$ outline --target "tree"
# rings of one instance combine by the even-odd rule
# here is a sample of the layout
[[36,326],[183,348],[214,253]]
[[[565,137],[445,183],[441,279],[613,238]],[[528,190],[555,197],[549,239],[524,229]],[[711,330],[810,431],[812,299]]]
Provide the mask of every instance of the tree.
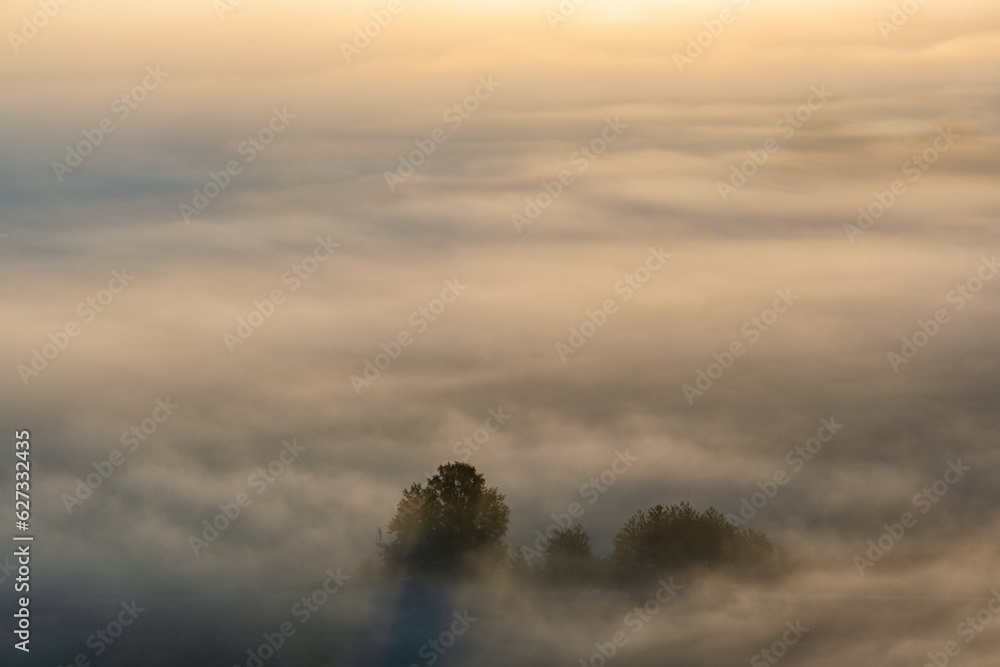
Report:
[[426,487],[416,482],[405,490],[388,528],[396,540],[379,545],[389,573],[415,575],[460,574],[484,563],[502,563],[507,553],[503,540],[509,524],[509,509],[502,494],[495,488],[488,488],[482,475],[471,465],[464,463],[449,463],[438,467],[438,473],[427,480]]
[[545,559],[544,569],[546,574],[551,580],[559,582],[575,582],[592,577],[595,573],[595,560],[591,549],[589,534],[579,524],[569,528],[562,528],[556,531],[550,539],[544,549]]
[[696,566],[732,566],[739,571],[773,568],[777,564],[778,551],[764,533],[735,527],[713,507],[699,514],[687,501],[667,507],[656,505],[647,512],[639,511],[631,517],[613,539],[614,557],[623,572],[640,573],[657,573],[669,570],[675,571]]

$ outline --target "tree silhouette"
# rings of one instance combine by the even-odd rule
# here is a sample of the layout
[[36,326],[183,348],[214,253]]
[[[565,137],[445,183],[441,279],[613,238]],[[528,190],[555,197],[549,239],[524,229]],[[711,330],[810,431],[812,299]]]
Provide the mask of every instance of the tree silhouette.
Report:
[[392,540],[378,544],[381,567],[368,565],[364,571],[374,580],[381,576],[413,578],[474,574],[505,564],[514,577],[526,583],[547,581],[555,584],[610,583],[610,576],[624,583],[638,577],[644,578],[696,568],[753,576],[777,574],[785,563],[783,554],[762,532],[738,528],[712,507],[701,513],[685,502],[669,506],[657,505],[630,517],[614,537],[612,559],[597,558],[591,550],[589,534],[579,525],[559,529],[548,539],[542,562],[532,566],[520,550],[508,550],[503,541],[509,524],[510,512],[503,495],[489,486],[472,465],[458,462],[442,465],[423,485],[415,483],[405,490],[388,527]]
[[406,490],[387,529],[396,536],[394,541],[380,544],[380,551],[389,574],[427,575],[461,574],[487,563],[502,563],[507,551],[503,541],[509,522],[509,509],[502,494],[495,488],[487,488],[484,477],[472,465],[456,462],[439,466],[437,474],[427,480],[426,486],[416,483]]
[[569,528],[559,529],[549,540],[544,550],[545,559],[544,570],[549,580],[562,583],[567,582],[577,582],[594,577],[596,564],[594,556],[591,550],[589,535],[579,524]]
[[738,529],[713,507],[699,514],[687,501],[667,507],[656,505],[647,512],[639,511],[629,519],[613,539],[614,558],[621,571],[628,573],[657,573],[669,570],[675,571],[691,567],[729,565],[738,571],[761,570],[765,571],[777,565],[779,553],[764,533],[747,529]]

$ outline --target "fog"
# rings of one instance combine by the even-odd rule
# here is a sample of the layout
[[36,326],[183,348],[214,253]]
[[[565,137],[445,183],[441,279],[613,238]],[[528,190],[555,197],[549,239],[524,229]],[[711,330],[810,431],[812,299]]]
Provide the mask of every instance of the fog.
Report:
[[[5,104],[0,109],[0,326],[3,332],[0,418],[9,430],[31,430],[33,651],[16,659],[67,665],[82,651],[99,664],[236,664],[333,570],[352,577],[268,664],[432,664],[418,650],[465,610],[478,619],[435,664],[581,664],[621,629],[628,639],[609,661],[618,665],[746,663],[798,621],[811,629],[786,654],[788,663],[920,665],[955,640],[963,666],[985,665],[998,646],[991,625],[967,642],[955,628],[994,596],[997,544],[997,242],[999,10],[987,2],[926,3],[901,19],[887,2],[590,2],[562,15],[557,3],[405,3],[364,47],[355,36],[387,3],[263,2],[148,5],[110,1],[65,5],[29,38],[23,27],[40,6],[17,0],[0,10],[9,48],[0,59]],[[623,618],[658,588],[535,590],[502,579],[420,591],[362,583],[358,574],[406,487],[456,459],[474,464],[511,507],[508,547],[527,546],[574,502],[598,556],[610,556],[613,536],[630,515],[659,503],[712,507],[766,534],[790,555],[789,572],[767,584],[677,573],[684,590],[634,634]],[[85,642],[134,598],[147,609],[101,657]],[[860,573],[856,561],[907,512],[914,521]],[[4,517],[14,513],[14,460],[0,479]],[[223,505],[241,510],[210,543],[204,533]],[[497,430],[484,429],[492,411],[510,415]],[[611,467],[623,451],[636,460],[621,473]]]

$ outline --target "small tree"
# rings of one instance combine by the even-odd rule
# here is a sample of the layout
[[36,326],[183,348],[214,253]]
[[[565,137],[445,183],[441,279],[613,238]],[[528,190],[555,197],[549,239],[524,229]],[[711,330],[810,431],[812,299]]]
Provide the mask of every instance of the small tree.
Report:
[[406,573],[416,575],[461,574],[480,562],[502,563],[507,551],[503,539],[509,524],[509,509],[502,494],[495,488],[488,488],[482,475],[471,465],[464,463],[449,463],[438,467],[438,473],[427,480],[426,486],[416,483],[407,488],[387,529],[396,536],[394,541],[381,544],[380,548],[388,571],[395,574]]
[[569,528],[561,528],[551,537],[544,550],[545,559],[544,570],[547,576],[552,580],[561,582],[572,581],[578,581],[591,577],[594,573],[594,556],[591,549],[589,535],[579,524]]
[[777,564],[778,551],[765,535],[757,531],[737,528],[713,507],[700,514],[686,501],[669,507],[658,505],[645,512],[640,511],[630,518],[613,539],[615,561],[625,573],[656,573],[668,570],[679,570],[696,566],[731,566],[738,570],[770,568]]

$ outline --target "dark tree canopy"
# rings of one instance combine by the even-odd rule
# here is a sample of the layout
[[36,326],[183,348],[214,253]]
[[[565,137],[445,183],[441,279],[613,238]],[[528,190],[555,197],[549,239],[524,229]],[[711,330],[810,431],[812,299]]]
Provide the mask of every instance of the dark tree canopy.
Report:
[[779,574],[785,564],[783,555],[764,533],[735,526],[713,507],[699,513],[687,502],[669,506],[657,505],[630,517],[614,537],[611,559],[593,555],[589,536],[580,524],[557,530],[547,538],[541,563],[531,564],[521,550],[509,550],[504,542],[511,514],[502,494],[490,487],[472,465],[457,462],[444,464],[423,484],[415,483],[405,490],[388,527],[392,541],[379,544],[380,563],[369,563],[365,570],[373,580],[384,575],[391,577],[435,577],[475,574],[506,565],[515,577],[527,582],[579,585],[622,583],[695,569],[704,569],[741,575],[768,576]]
[[595,573],[595,559],[590,546],[590,537],[583,527],[578,524],[569,528],[559,529],[550,539],[544,548],[546,575],[553,581],[577,582],[592,577]]
[[767,571],[777,565],[778,552],[768,538],[761,532],[735,527],[713,507],[700,514],[687,502],[667,507],[656,505],[647,512],[639,511],[629,519],[613,539],[614,559],[623,570],[638,573],[673,571],[690,567],[727,565],[739,570]]
[[507,553],[503,540],[509,524],[509,509],[502,494],[495,488],[488,488],[482,475],[471,465],[464,463],[449,463],[438,467],[438,473],[428,479],[425,486],[415,483],[405,490],[388,528],[395,536],[395,540],[380,546],[386,568],[390,573],[419,575],[460,574],[486,562],[501,562]]

